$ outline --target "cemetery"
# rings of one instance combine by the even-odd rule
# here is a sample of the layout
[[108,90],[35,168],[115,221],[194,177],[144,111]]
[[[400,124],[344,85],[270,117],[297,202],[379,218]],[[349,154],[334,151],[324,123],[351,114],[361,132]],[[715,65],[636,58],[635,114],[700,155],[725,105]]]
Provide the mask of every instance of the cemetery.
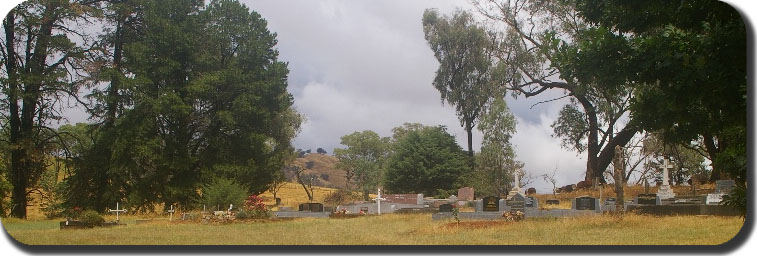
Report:
[[641,5],[624,1],[471,0],[467,1],[311,1],[191,0],[90,1],[80,0],[34,0],[3,9],[0,51],[0,221],[11,239],[29,245],[720,245],[745,235],[750,184],[747,130],[747,45],[746,26],[739,13],[727,3],[715,0],[671,1]]

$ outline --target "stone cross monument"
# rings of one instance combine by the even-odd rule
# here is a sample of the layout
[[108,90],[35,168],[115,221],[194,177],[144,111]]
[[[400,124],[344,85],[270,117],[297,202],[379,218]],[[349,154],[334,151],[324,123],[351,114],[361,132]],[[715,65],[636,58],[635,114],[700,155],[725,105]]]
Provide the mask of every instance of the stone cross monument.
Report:
[[663,179],[663,183],[661,186],[658,190],[657,195],[660,199],[667,199],[675,197],[675,194],[670,186],[669,181],[669,177],[668,168],[674,168],[672,167],[674,166],[669,163],[667,158],[665,158],[662,165],[659,167],[663,169],[662,177]]
[[377,212],[379,216],[381,213],[381,201],[383,201],[387,200],[386,198],[382,198],[381,194],[381,190],[382,189],[378,188],[378,193],[376,198],[374,199],[377,203]]
[[119,219],[119,213],[123,212],[127,212],[127,210],[125,209],[119,209],[119,204],[117,201],[116,209],[114,210],[110,209],[107,211],[111,212],[115,212],[117,216],[116,220],[118,223]]

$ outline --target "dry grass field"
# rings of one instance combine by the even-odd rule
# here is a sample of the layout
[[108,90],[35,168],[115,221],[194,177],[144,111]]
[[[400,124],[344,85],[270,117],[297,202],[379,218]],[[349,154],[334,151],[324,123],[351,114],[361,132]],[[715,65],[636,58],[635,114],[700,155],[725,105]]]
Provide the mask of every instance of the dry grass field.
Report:
[[659,217],[635,215],[627,215],[622,218],[611,216],[600,216],[558,219],[529,219],[519,222],[489,221],[464,221],[459,225],[452,220],[432,221],[430,214],[394,215],[390,214],[349,219],[303,219],[239,223],[220,225],[209,225],[196,222],[179,222],[157,221],[146,224],[135,225],[133,217],[128,216],[123,219],[128,225],[124,227],[77,230],[59,230],[57,220],[31,221],[12,219],[2,219],[2,224],[10,235],[22,243],[33,245],[82,245],[86,244],[109,245],[448,245],[471,244],[502,245],[717,245],[728,241],[738,233],[744,221],[737,217],[711,217],[689,216]]

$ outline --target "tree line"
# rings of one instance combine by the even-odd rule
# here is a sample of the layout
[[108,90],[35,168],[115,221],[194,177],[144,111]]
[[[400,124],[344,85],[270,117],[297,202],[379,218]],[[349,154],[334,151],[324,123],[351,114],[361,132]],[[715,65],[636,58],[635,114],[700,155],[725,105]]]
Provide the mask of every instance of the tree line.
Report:
[[[422,18],[425,36],[440,65],[433,83],[440,92],[443,101],[455,106],[461,124],[468,133],[468,147],[471,152],[471,129],[482,121],[481,113],[492,107],[492,103],[509,95],[515,98],[544,96],[556,92],[562,95],[555,98],[542,98],[541,103],[567,99],[552,127],[556,138],[560,138],[563,147],[587,156],[585,175],[582,180],[590,182],[597,178],[603,183],[612,163],[615,146],[635,147],[634,137],[646,142],[640,153],[659,159],[674,158],[680,168],[690,171],[675,179],[680,180],[708,173],[701,181],[734,178],[742,189],[746,187],[746,33],[744,23],[737,11],[724,3],[712,0],[703,0],[680,2],[668,1],[573,0],[543,1],[478,0],[473,2],[475,14],[462,10],[445,16],[434,9],[427,9]],[[704,157],[712,163],[708,171],[701,167]]]
[[[76,207],[103,211],[110,205],[120,202],[140,211],[150,211],[156,203],[177,204],[181,207],[197,207],[203,186],[223,178],[243,184],[248,193],[260,193],[268,188],[286,161],[294,157],[291,142],[304,118],[292,108],[294,98],[287,90],[288,66],[278,58],[276,34],[268,30],[266,20],[235,0],[212,0],[207,5],[201,0],[34,0],[21,3],[5,17],[0,45],[2,131],[0,143],[2,156],[2,181],[0,196],[11,195],[10,204],[3,203],[0,212],[24,219],[30,195],[55,163],[62,162],[63,174],[52,178],[57,197],[56,205],[67,208]],[[70,100],[85,108],[90,123],[55,127],[70,106]]]

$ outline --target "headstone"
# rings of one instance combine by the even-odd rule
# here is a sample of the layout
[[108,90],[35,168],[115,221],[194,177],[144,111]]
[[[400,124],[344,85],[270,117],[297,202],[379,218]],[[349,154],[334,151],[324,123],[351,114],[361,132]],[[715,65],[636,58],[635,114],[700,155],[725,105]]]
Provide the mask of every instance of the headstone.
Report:
[[525,207],[534,208],[538,208],[538,199],[532,196],[527,196],[529,197],[526,197]]
[[381,193],[381,189],[379,188],[376,190],[378,191],[377,196],[374,200],[376,201],[377,205],[377,206],[378,212],[377,210],[378,215],[381,215],[381,202],[386,200],[386,199],[382,197]]
[[717,180],[716,183],[716,193],[722,193],[729,194],[735,185],[735,181],[733,180]]
[[176,211],[173,209],[173,205],[171,205],[169,210],[165,211],[169,213],[170,217],[169,216],[169,221],[172,221],[173,219],[173,213]]
[[663,182],[657,192],[657,196],[661,199],[665,199],[674,198],[675,194],[669,184],[669,179],[668,168],[672,168],[674,166],[669,163],[667,158],[665,158],[663,164],[660,166],[663,170]]
[[576,198],[575,197],[572,207],[573,210],[596,210],[598,209],[597,204],[598,206],[598,202],[596,198],[593,198],[588,196],[585,196]]
[[522,195],[520,194],[516,194],[507,200],[506,199],[506,204],[510,209],[510,211],[518,211],[525,212],[525,202],[526,198]]
[[707,195],[705,203],[708,205],[719,205],[723,200],[723,196],[727,194],[721,193],[712,193],[714,194],[709,194]]
[[420,203],[418,203],[418,195],[423,195],[421,194],[386,194],[382,196],[386,199],[384,202],[387,203],[412,204],[422,204],[422,197]]
[[439,208],[439,212],[452,212],[453,208],[453,205],[451,204],[441,204]]
[[657,195],[655,194],[651,194],[647,193],[645,194],[639,194],[636,198],[635,202],[636,204],[647,205],[656,205],[658,204]]
[[324,211],[324,207],[323,204],[319,203],[304,203],[299,205],[299,211],[319,212],[323,212]]
[[624,203],[623,205],[624,198],[625,170],[624,153],[620,145],[616,145],[614,150],[615,150],[614,164],[615,174],[615,187],[616,193],[618,200],[622,203],[616,204],[616,212],[624,212]]
[[457,202],[458,198],[456,197],[458,196],[452,195],[448,198],[450,203],[454,203]]
[[116,220],[118,223],[119,219],[119,213],[123,212],[127,212],[127,210],[125,209],[120,209],[119,211],[119,204],[117,201],[116,209],[114,210],[110,209],[107,211],[111,212],[115,212],[117,216]]
[[457,196],[458,200],[469,201],[471,201],[475,199],[474,196],[474,189],[470,187],[464,187],[459,189],[458,188],[458,192]]
[[650,186],[648,182],[649,181],[645,179],[644,184],[644,192],[645,190],[644,194],[650,194]]
[[559,200],[553,199],[549,199],[551,200],[546,200],[545,204],[546,203],[548,205],[557,205],[561,202]]
[[615,205],[617,202],[617,200],[618,199],[610,197],[612,198],[607,198],[604,202],[605,205]]
[[495,196],[487,196],[482,199],[482,211],[498,211],[500,210],[499,205],[499,200],[502,198]]

